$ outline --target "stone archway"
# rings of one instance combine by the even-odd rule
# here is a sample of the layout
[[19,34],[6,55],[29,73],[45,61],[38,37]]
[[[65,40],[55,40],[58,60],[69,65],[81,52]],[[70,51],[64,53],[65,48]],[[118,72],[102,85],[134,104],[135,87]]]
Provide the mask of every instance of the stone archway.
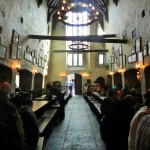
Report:
[[61,82],[59,81],[54,81],[52,84],[52,86],[56,88],[61,91]]
[[39,89],[37,90],[42,90],[43,80],[43,75],[40,73],[36,73],[34,79],[34,90]]
[[111,75],[107,75],[106,80],[106,86],[111,87],[112,87],[112,76]]
[[100,84],[100,87],[105,87],[105,79],[102,77],[98,77],[95,82]]
[[145,68],[144,72],[145,78],[145,84],[146,92],[149,88],[150,90],[150,64],[149,66]]
[[19,86],[22,92],[23,91],[27,91],[25,92],[31,91],[32,83],[32,72],[28,71],[30,70],[25,69],[21,69],[19,72],[20,79]]
[[116,85],[120,88],[122,88],[122,78],[121,73],[116,72],[114,75],[114,85]]
[[4,76],[7,77],[9,83],[11,84],[12,80],[12,69],[2,64],[0,64],[0,77]]
[[127,70],[124,74],[124,80],[130,90],[132,88],[134,84],[138,84],[139,82],[137,78],[137,69],[131,69]]

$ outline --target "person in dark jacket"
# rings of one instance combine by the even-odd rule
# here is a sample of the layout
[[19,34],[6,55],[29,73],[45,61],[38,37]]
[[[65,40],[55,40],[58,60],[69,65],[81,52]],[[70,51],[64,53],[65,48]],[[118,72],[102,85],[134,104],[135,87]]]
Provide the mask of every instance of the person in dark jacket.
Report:
[[57,99],[60,105],[60,107],[58,111],[58,118],[61,119],[59,120],[64,119],[65,115],[65,106],[64,95],[61,91],[54,87],[52,87],[51,86],[50,91],[52,94],[53,95],[57,96]]
[[17,97],[13,99],[13,101],[17,108],[22,120],[24,132],[25,132],[25,143],[29,146],[29,150],[34,150],[36,147],[38,142],[39,136],[39,128],[37,119],[33,111],[32,110],[31,106],[29,102],[25,105],[23,107],[21,100],[21,98]]
[[130,123],[134,115],[134,110],[133,106],[130,105],[126,100],[120,100],[113,104],[109,109],[109,110],[101,123],[100,128],[101,135],[103,140],[104,140],[106,144],[107,150],[128,150],[128,136],[130,127]]
[[15,105],[7,100],[1,101],[1,97],[0,99],[0,149],[3,150],[24,150],[25,148],[25,144],[24,142],[25,136],[23,128],[23,126],[20,115],[19,114]]
[[109,89],[107,93],[107,96],[102,103],[100,107],[101,112],[101,116],[104,117],[107,113],[109,109],[114,102],[116,102],[117,98],[118,94],[117,96],[117,91],[112,89]]
[[149,145],[150,139],[150,114],[148,115],[146,115],[141,118],[138,124],[136,132],[135,145],[135,149],[138,150],[150,150],[150,143]]

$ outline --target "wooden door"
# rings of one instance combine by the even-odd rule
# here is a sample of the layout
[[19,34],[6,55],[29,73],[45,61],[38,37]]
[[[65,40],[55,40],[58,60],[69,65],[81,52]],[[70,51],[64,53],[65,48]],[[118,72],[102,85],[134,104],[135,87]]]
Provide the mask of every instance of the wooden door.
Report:
[[78,74],[74,74],[75,78],[75,95],[82,95],[82,76]]

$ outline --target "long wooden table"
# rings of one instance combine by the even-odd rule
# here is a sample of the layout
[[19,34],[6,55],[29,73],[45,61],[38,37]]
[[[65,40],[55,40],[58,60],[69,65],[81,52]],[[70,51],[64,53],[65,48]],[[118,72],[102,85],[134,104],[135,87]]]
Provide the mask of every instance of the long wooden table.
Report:
[[105,96],[100,95],[100,93],[96,92],[92,92],[94,95],[98,97],[102,100],[103,100],[107,97]]
[[45,101],[41,100],[43,101],[38,101],[34,100],[33,102],[32,100],[32,108],[33,112],[35,112],[44,106],[49,103],[49,101]]
[[[46,98],[47,100],[46,95],[44,95],[40,97],[35,97],[34,100],[46,100]],[[52,95],[52,99],[55,99],[57,97],[54,95]]]

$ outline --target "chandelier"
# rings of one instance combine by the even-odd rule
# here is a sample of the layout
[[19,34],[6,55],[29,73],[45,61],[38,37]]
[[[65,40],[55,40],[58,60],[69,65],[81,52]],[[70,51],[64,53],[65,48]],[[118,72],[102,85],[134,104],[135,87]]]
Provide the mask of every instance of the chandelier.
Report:
[[85,42],[77,41],[72,41],[72,44],[68,45],[69,49],[74,50],[87,50],[89,47],[89,43]]
[[[58,20],[65,24],[65,25],[76,26],[85,26],[90,25],[97,20],[100,15],[100,14],[99,10],[95,8],[95,6],[90,3],[86,3],[86,0],[84,2],[80,2],[76,1],[72,3],[68,3],[67,0],[62,0],[60,7],[57,11],[57,16]],[[75,17],[73,15],[71,16],[75,18],[74,19],[74,21],[68,19],[69,13],[76,14]],[[86,14],[84,17],[84,19],[80,19],[81,13]]]

